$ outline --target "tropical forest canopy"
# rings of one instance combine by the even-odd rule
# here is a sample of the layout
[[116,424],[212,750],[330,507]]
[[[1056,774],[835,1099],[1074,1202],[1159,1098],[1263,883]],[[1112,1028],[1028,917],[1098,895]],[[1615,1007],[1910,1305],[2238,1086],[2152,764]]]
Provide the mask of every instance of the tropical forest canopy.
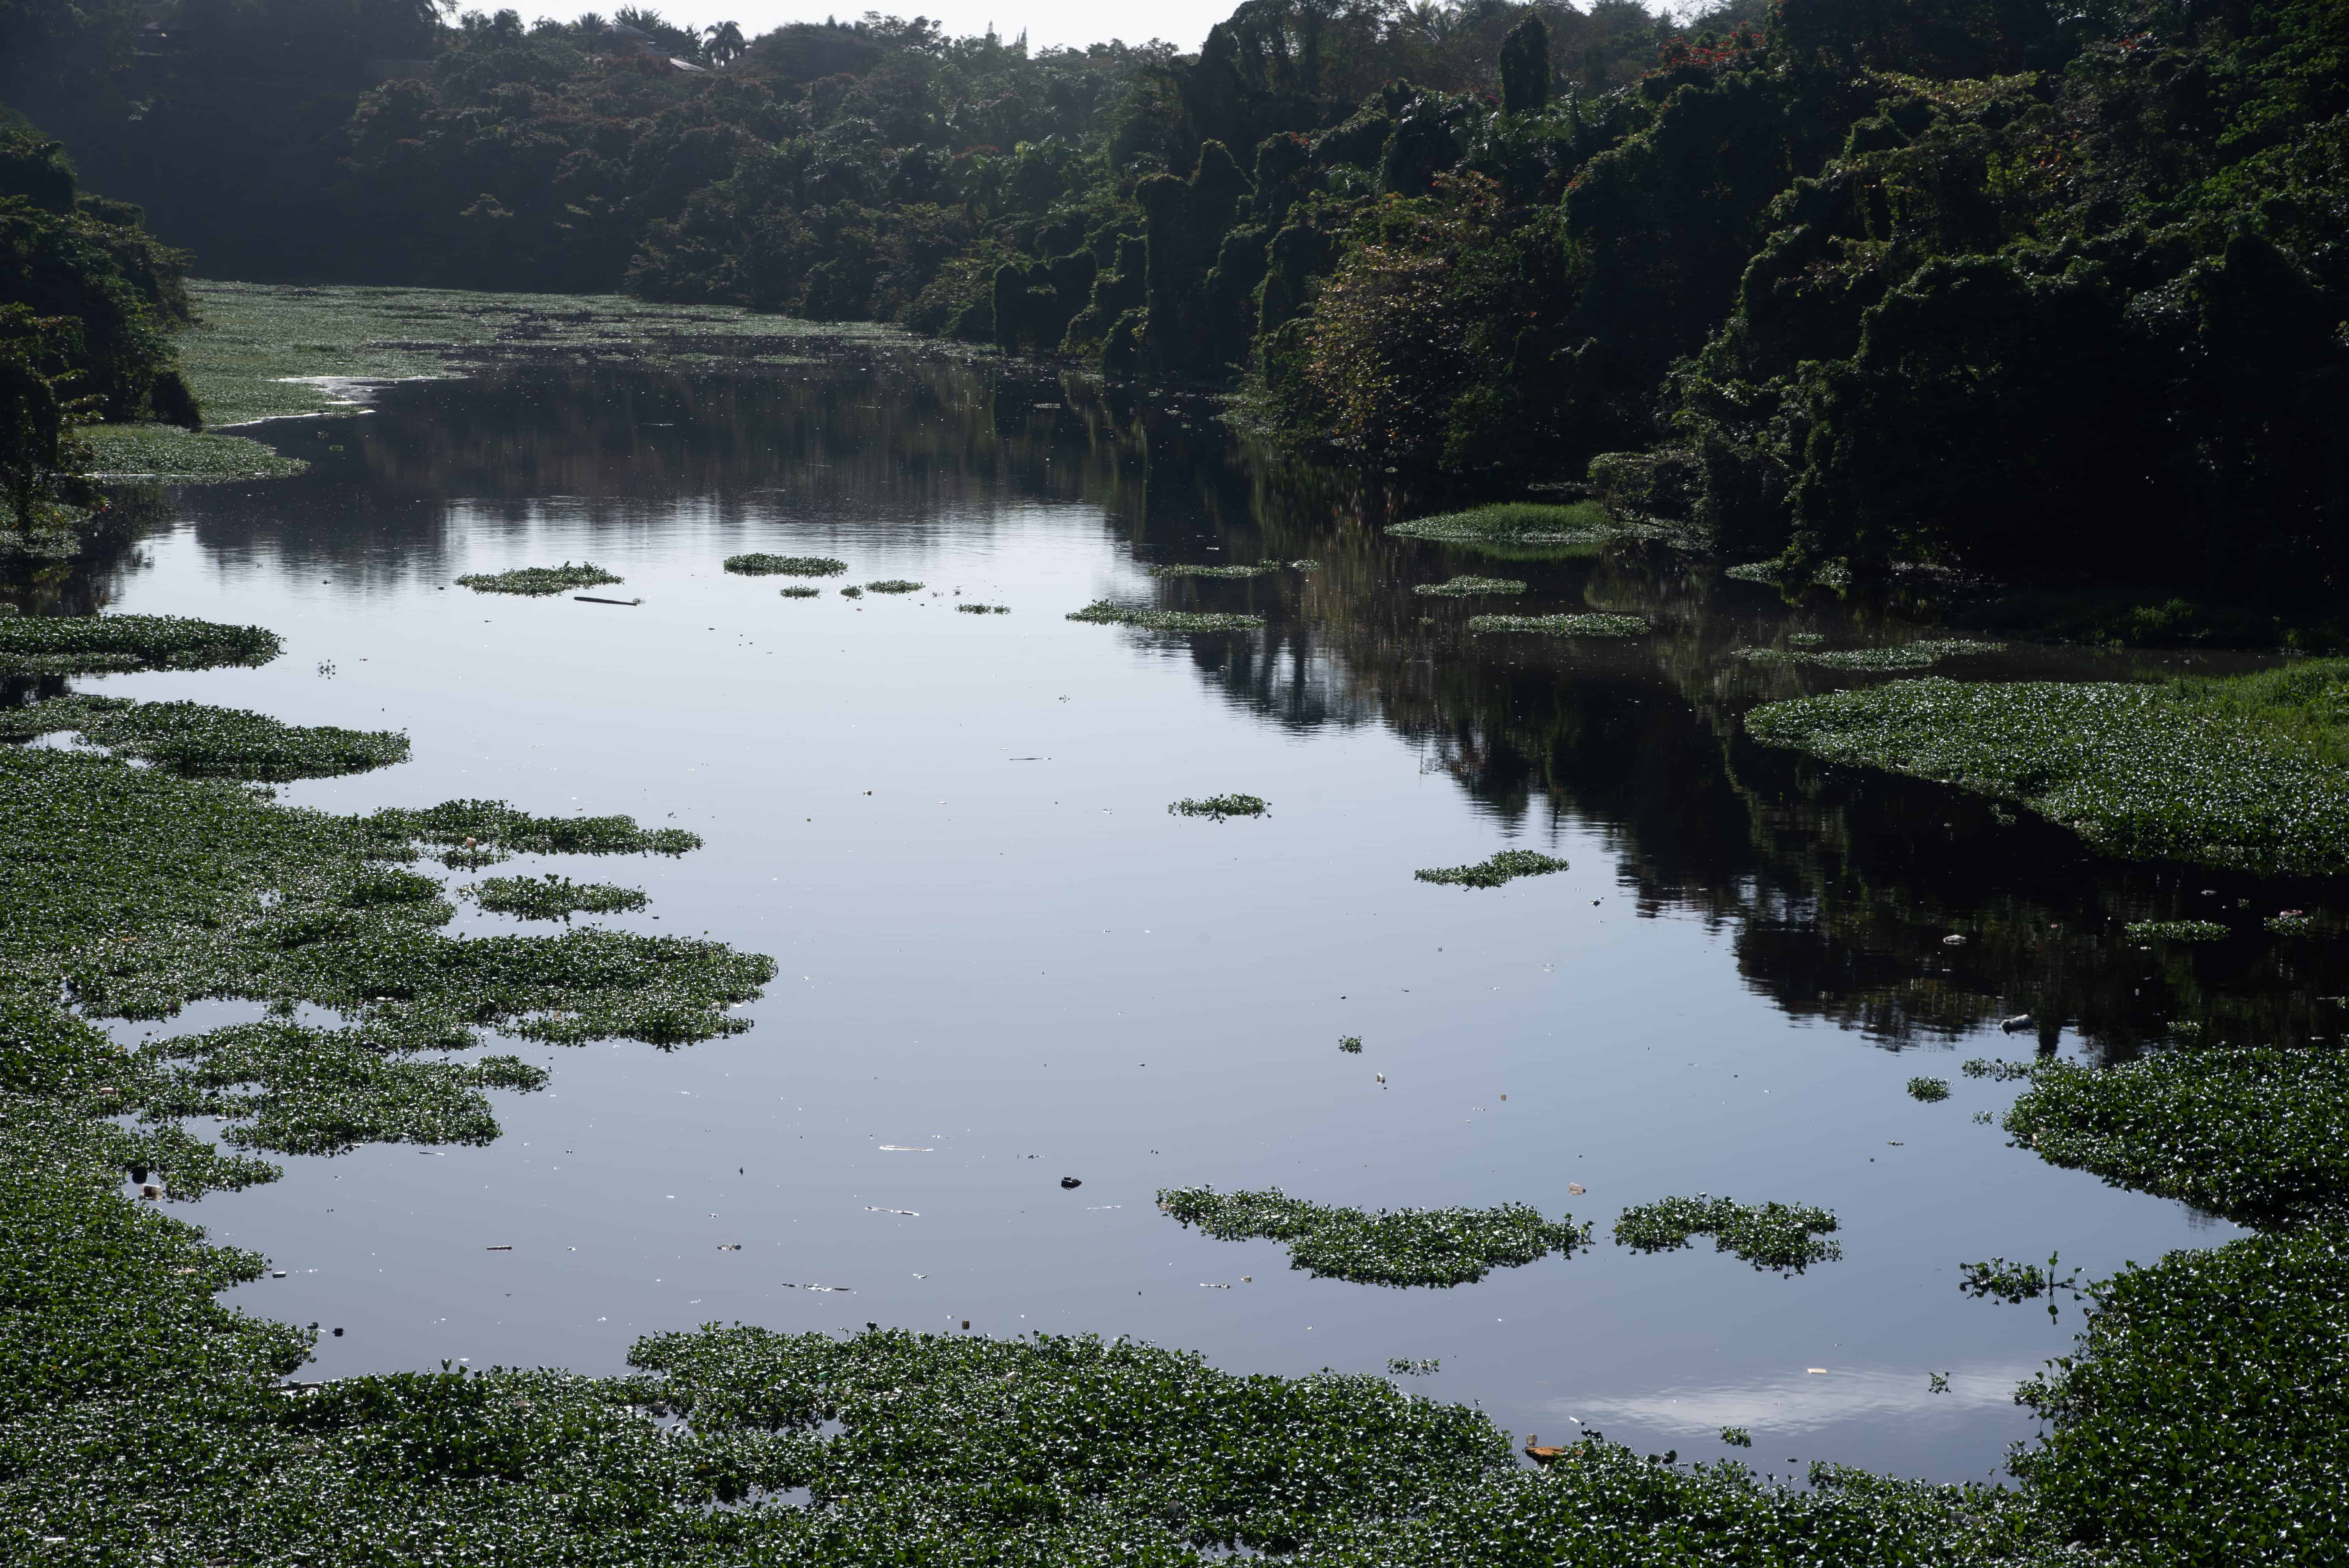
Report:
[[1226,386],[1272,431],[1343,458],[1515,494],[1527,482],[1589,483],[1611,509],[1737,558],[2186,581],[2250,592],[2338,593],[2349,477],[2349,8],[2343,1],[1733,0],[1681,27],[1631,0],[1590,5],[1247,0],[1192,53],[1158,41],[1047,51],[889,16],[692,34],[641,9],[527,22],[514,10],[447,17],[428,0],[0,1],[0,97],[18,112],[0,161],[0,335],[23,344],[66,403],[97,396],[113,417],[179,417],[161,332],[180,315],[177,246],[208,274],[633,294],[856,321],[1076,360],[1112,377]]

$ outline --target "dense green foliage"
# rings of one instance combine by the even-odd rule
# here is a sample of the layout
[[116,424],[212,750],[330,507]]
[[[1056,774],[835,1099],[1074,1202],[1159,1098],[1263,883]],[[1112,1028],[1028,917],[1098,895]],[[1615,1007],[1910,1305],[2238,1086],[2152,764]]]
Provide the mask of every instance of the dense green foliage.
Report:
[[2005,645],[1961,638],[1941,638],[1875,648],[1825,650],[1810,647],[1754,647],[1736,650],[1737,656],[1754,664],[1809,665],[1827,668],[1892,672],[1928,668],[1949,657],[2001,652]]
[[722,565],[728,573],[749,575],[831,576],[844,573],[846,563],[834,558],[782,556],[764,553],[749,553],[728,557]]
[[2208,1250],[2182,1249],[2148,1266],[2131,1265],[2090,1290],[2095,1305],[2076,1352],[2026,1385],[2019,1397],[2054,1426],[2044,1444],[2017,1451],[2013,1467],[2059,1530],[2091,1547],[2142,1553],[2147,1561],[2197,1564],[2309,1563],[2338,1560],[2348,1528],[2340,1500],[2349,1496],[2349,1387],[2339,1373],[2349,1337],[2349,1241],[2336,1225],[2313,1225]]
[[0,708],[0,739],[26,739],[48,734],[72,734],[89,744],[173,770],[182,776],[279,780],[355,772],[404,761],[409,751],[406,737],[396,733],[355,731],[336,727],[293,727],[256,714],[187,702],[137,703],[118,697],[62,697],[14,708]]
[[549,596],[578,589],[621,583],[624,579],[591,563],[565,562],[557,567],[517,568],[496,573],[468,574],[456,579],[458,584],[480,592],[530,596]]
[[1519,1267],[1556,1252],[1568,1257],[1589,1240],[1589,1227],[1577,1227],[1569,1218],[1552,1222],[1529,1205],[1512,1203],[1487,1209],[1366,1211],[1318,1204],[1288,1197],[1277,1190],[1222,1194],[1202,1187],[1162,1190],[1157,1196],[1160,1208],[1185,1224],[1223,1240],[1269,1239],[1288,1243],[1293,1268],[1350,1282],[1397,1286],[1450,1286],[1479,1281],[1495,1267]]
[[2170,1197],[2250,1224],[2267,1225],[2320,1218],[2337,1222],[2349,1212],[2349,1062],[2332,1050],[2215,1046],[2206,1049],[2178,1048],[2106,1069],[2052,1060],[2033,1068],[2030,1086],[2003,1118],[2006,1130],[2046,1161],[2092,1171],[2112,1182]]
[[1566,637],[1623,637],[1645,634],[1652,628],[1643,616],[1601,613],[1563,613],[1539,615],[1490,614],[1469,617],[1465,628],[1472,633],[1532,633]]
[[1775,1270],[1787,1274],[1804,1273],[1810,1264],[1841,1258],[1839,1243],[1819,1239],[1838,1228],[1835,1214],[1816,1207],[1771,1202],[1754,1205],[1701,1195],[1694,1198],[1671,1197],[1625,1210],[1612,1231],[1618,1243],[1648,1253],[1688,1247],[1693,1235],[1711,1234],[1719,1252],[1733,1253],[1758,1270]]
[[567,920],[576,913],[626,913],[644,909],[649,899],[642,891],[608,884],[579,883],[552,872],[539,877],[492,877],[460,891],[482,909],[533,920]]
[[1528,585],[1524,580],[1473,576],[1458,576],[1439,583],[1422,583],[1414,586],[1414,593],[1423,596],[1470,597],[1492,595],[1515,595],[1526,592]]
[[2344,663],[2325,660],[2243,680],[2209,679],[2140,686],[2043,683],[1962,684],[1933,676],[1766,705],[1747,716],[1747,732],[1769,744],[1798,748],[1830,761],[1885,768],[2023,804],[2110,853],[2205,861],[2280,872],[2328,872],[2349,869],[2349,777],[2339,765]]
[[1186,611],[1122,605],[1105,600],[1096,602],[1065,617],[1070,620],[1092,624],[1128,625],[1148,630],[1190,633],[1260,629],[1264,619],[1258,615],[1237,613]]
[[199,668],[230,665],[261,665],[277,657],[283,646],[274,634],[256,626],[239,627],[172,616],[109,615],[105,616],[17,616],[0,620],[0,674],[16,675],[152,668]]
[[1526,850],[1503,850],[1481,862],[1453,867],[1420,869],[1413,873],[1416,881],[1443,885],[1479,888],[1496,887],[1521,877],[1548,874],[1569,869],[1568,861]]

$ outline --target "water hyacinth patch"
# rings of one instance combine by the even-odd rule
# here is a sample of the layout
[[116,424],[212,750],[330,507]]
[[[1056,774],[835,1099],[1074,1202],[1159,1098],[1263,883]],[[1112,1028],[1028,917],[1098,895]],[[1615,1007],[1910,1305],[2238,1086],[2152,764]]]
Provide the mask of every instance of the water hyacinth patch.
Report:
[[1233,793],[1197,799],[1184,799],[1172,803],[1167,808],[1169,813],[1188,817],[1202,817],[1220,821],[1231,817],[1260,817],[1268,813],[1268,804],[1263,799],[1248,795]]
[[869,592],[885,594],[903,594],[916,592],[926,586],[922,583],[909,580],[898,579],[886,579],[865,583],[864,586]]
[[1288,1243],[1292,1267],[1322,1277],[1392,1286],[1449,1286],[1475,1282],[1495,1268],[1523,1266],[1555,1252],[1568,1256],[1589,1242],[1589,1226],[1577,1227],[1568,1216],[1553,1223],[1529,1205],[1511,1203],[1489,1209],[1366,1211],[1321,1205],[1288,1197],[1276,1189],[1224,1194],[1202,1187],[1162,1190],[1157,1196],[1161,1211],[1220,1240],[1270,1239]]
[[139,615],[57,616],[16,615],[0,619],[0,675],[36,675],[166,668],[192,669],[266,664],[279,655],[283,645],[275,634],[258,626],[237,626],[173,616]]
[[1871,688],[1820,695],[1760,707],[1746,717],[1747,732],[1764,743],[1796,748],[1831,762],[1887,769],[2027,806],[2111,854],[2189,860],[2280,873],[2319,874],[2349,869],[2349,773],[2298,738],[2228,709],[2208,687],[2048,683],[1963,684],[1930,676]]
[[2229,934],[2229,928],[2220,923],[2189,919],[2186,920],[2148,920],[2129,923],[2125,928],[2126,935],[2133,941],[2209,942],[2221,940]]
[[958,612],[976,614],[1007,614],[1012,612],[1009,605],[992,605],[977,602],[966,601],[957,603],[956,607]]
[[2002,1119],[2004,1130],[2051,1164],[2091,1171],[2111,1182],[2187,1202],[2248,1225],[2349,1219],[2349,1059],[2333,1053],[2260,1047],[2170,1050],[2105,1069],[2054,1059],[2034,1066],[2030,1085]]
[[1479,863],[1452,867],[1420,869],[1413,873],[1415,881],[1444,885],[1482,888],[1496,887],[1520,877],[1548,874],[1568,869],[1568,861],[1531,851],[1504,850]]
[[753,552],[730,556],[724,561],[722,569],[730,573],[748,575],[785,575],[812,577],[839,575],[846,572],[846,562],[833,558],[807,556],[787,556]]
[[557,567],[517,568],[496,573],[472,573],[456,578],[457,584],[478,592],[528,596],[549,596],[578,589],[622,583],[624,579],[591,563],[567,562]]
[[112,481],[134,480],[178,484],[222,483],[302,474],[310,467],[305,460],[285,457],[255,439],[217,431],[191,431],[163,424],[88,426],[76,432],[76,438],[89,450],[89,479]]
[[1951,1088],[1946,1079],[1929,1077],[1916,1077],[1907,1080],[1907,1091],[1911,1098],[1923,1102],[1938,1102],[1948,1099]]
[[841,596],[852,599],[860,599],[864,593],[864,590],[860,587],[852,584],[840,589],[839,593]]
[[1725,1426],[1721,1429],[1720,1436],[1723,1442],[1730,1446],[1749,1449],[1753,1447],[1753,1439],[1749,1429],[1744,1427]]
[[2306,936],[2315,934],[2316,924],[2302,911],[2283,911],[2262,921],[2264,928],[2273,934],[2284,936]]
[[460,894],[487,911],[512,914],[526,920],[568,920],[575,913],[626,913],[641,910],[648,903],[648,896],[640,890],[608,884],[581,883],[551,872],[540,877],[497,877],[460,890]]
[[784,585],[780,591],[781,596],[789,599],[821,597],[821,590],[802,584]]
[[1146,568],[1150,576],[1165,578],[1249,579],[1268,574],[1278,569],[1278,562],[1266,562],[1254,564],[1231,564],[1153,563]]
[[2002,1257],[1960,1264],[1960,1290],[1978,1299],[1995,1299],[2013,1305],[2065,1290],[2076,1297],[2085,1294],[2079,1284],[2079,1271],[2076,1267],[2067,1275],[2059,1275],[2054,1272],[2060,1265],[2060,1255],[2051,1253],[2046,1264],[2012,1264]]
[[1823,651],[1810,647],[1771,648],[1750,647],[1734,650],[1733,655],[1750,663],[1766,665],[1806,665],[1822,667],[1866,671],[1900,671],[1927,668],[1947,658],[2002,652],[2004,644],[1958,638],[1920,640],[1904,645],[1870,648]]
[[120,698],[70,696],[0,711],[0,739],[24,739],[54,733],[73,733],[88,743],[188,776],[278,781],[349,774],[406,761],[409,748],[406,736],[391,732],[364,732],[332,727],[295,727],[256,714],[189,702],[139,703]]
[[1120,605],[1103,599],[1066,615],[1069,620],[1089,624],[1129,625],[1147,630],[1184,633],[1196,633],[1260,629],[1264,624],[1262,616],[1250,614],[1164,610],[1146,607]]
[[1464,597],[1488,595],[1509,595],[1526,593],[1529,585],[1522,580],[1472,576],[1458,576],[1440,583],[1422,583],[1414,586],[1414,593],[1424,596]]
[[2095,1553],[2146,1563],[2211,1564],[2319,1563],[2339,1558],[2343,1538],[2336,1502],[2349,1492],[2349,1380],[2341,1377],[2342,1347],[2349,1343],[2349,1233],[2331,1222],[2249,1237],[2212,1249],[2183,1247],[2147,1267],[2133,1264],[2089,1289],[2094,1305],[2075,1351],[2023,1386],[2015,1398],[2052,1426],[2037,1446],[2017,1448],[2009,1465],[2052,1530]]
[[1719,1252],[1731,1252],[1757,1269],[1798,1274],[1813,1264],[1841,1258],[1839,1244],[1820,1238],[1838,1229],[1834,1213],[1813,1206],[1771,1202],[1757,1205],[1741,1205],[1726,1198],[1701,1196],[1673,1197],[1626,1209],[1612,1230],[1616,1243],[1647,1253],[1687,1248],[1694,1235],[1711,1234]]
[[1647,634],[1652,627],[1644,616],[1599,613],[1578,613],[1541,615],[1515,615],[1496,614],[1472,616],[1465,624],[1468,631],[1480,634],[1528,633],[1564,637],[1625,637]]
[[1503,502],[1390,524],[1385,531],[1394,536],[1469,547],[1488,554],[1529,558],[1593,552],[1621,531],[1599,504],[1589,500],[1568,504]]

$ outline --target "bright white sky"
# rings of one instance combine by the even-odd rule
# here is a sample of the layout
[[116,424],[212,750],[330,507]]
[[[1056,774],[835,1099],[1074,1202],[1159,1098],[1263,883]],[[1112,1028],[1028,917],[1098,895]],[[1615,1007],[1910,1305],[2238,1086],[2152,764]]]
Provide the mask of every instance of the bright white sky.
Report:
[[[1237,0],[1157,0],[1148,5],[1106,5],[1080,0],[932,0],[914,5],[871,6],[870,0],[849,0],[837,5],[814,0],[651,0],[651,7],[678,25],[701,27],[733,19],[749,37],[790,22],[820,22],[831,15],[846,22],[871,7],[907,17],[921,14],[942,23],[950,36],[983,33],[990,23],[1007,38],[1027,30],[1031,47],[1081,46],[1114,37],[1136,44],[1161,36],[1186,52],[1197,50],[1210,27],[1228,16]],[[609,12],[616,5],[564,3],[546,6],[547,14],[566,16],[586,7]],[[515,4],[527,18],[539,14],[529,4]]]

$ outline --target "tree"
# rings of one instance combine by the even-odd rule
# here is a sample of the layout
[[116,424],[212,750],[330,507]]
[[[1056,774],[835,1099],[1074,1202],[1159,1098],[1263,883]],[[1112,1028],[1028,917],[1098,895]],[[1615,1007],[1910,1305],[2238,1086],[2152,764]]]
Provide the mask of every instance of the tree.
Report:
[[1530,12],[1508,32],[1502,42],[1498,63],[1505,114],[1516,115],[1538,112],[1547,105],[1551,84],[1548,30],[1537,12]]
[[5,487],[19,531],[31,531],[34,499],[57,468],[63,417],[53,387],[15,343],[0,342],[0,487]]
[[725,65],[740,57],[749,47],[737,23],[730,20],[713,26],[707,29],[705,53],[715,64]]

